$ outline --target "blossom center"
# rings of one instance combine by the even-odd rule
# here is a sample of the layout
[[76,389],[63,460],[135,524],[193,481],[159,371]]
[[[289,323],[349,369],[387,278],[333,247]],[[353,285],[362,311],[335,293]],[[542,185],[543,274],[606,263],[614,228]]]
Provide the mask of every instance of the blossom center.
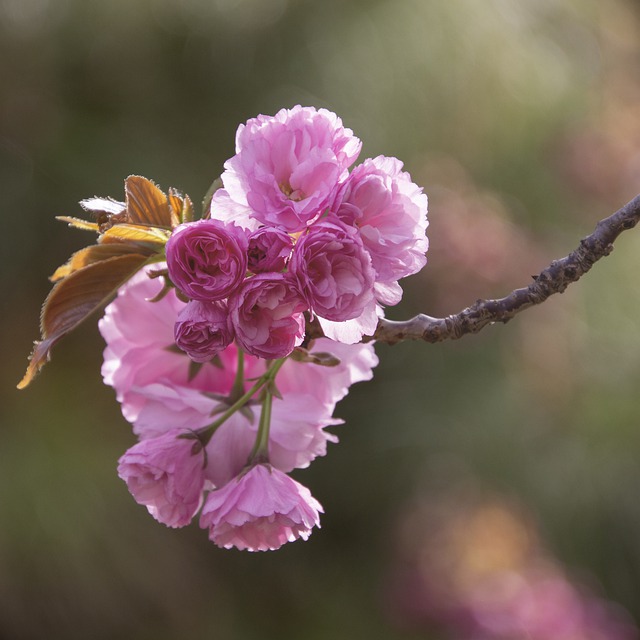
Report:
[[279,185],[281,192],[289,199],[295,202],[298,202],[302,200],[306,197],[304,193],[299,189],[294,190],[291,186],[288,181]]

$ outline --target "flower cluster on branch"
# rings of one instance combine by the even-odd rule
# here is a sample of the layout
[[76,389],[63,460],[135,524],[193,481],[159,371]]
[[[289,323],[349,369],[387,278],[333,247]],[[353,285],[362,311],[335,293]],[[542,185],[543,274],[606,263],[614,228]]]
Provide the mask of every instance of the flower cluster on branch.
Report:
[[426,263],[427,198],[395,158],[377,156],[351,169],[360,152],[361,141],[330,111],[298,106],[271,116],[259,116],[238,127],[235,155],[225,163],[220,187],[213,192],[198,220],[190,198],[171,188],[166,194],[146,178],[131,175],[125,182],[125,202],[95,196],[80,203],[95,219],[60,218],[73,227],[98,233],[98,241],[77,252],[51,276],[54,285],[41,310],[41,335],[19,388],[26,387],[49,358],[52,346],[115,296],[98,325],[107,345],[102,369],[139,441],[121,457],[117,470],[137,502],[168,527],[185,527],[200,513],[200,522],[216,545],[256,551],[279,548],[285,542],[309,537],[323,509],[307,489],[287,475],[326,453],[327,443],[337,439],[325,429],[341,422],[332,416],[337,403],[355,382],[371,379],[376,362],[372,339],[392,344],[409,338],[435,342],[476,332],[494,322],[506,322],[517,313],[565,289],[611,251],[616,236],[640,221],[640,196],[598,226],[568,257],[553,262],[528,285],[499,300],[481,300],[447,319],[420,315],[404,323],[385,319],[383,307],[397,304],[402,296],[400,279],[418,272]]
[[[102,373],[106,384],[111,385],[139,441],[121,457],[117,471],[138,503],[145,505],[154,518],[170,527],[187,526],[200,512],[200,524],[218,546],[252,550],[276,549],[288,541],[308,538],[323,509],[308,490],[286,474],[307,466],[337,438],[324,429],[341,422],[333,417],[335,405],[355,382],[370,379],[377,361],[372,344],[361,340],[374,332],[385,305],[397,305],[403,294],[397,281],[420,270],[426,262],[427,198],[394,157],[368,159],[351,171],[362,142],[330,111],[298,106],[271,116],[259,116],[238,127],[235,155],[226,162],[219,189],[213,193],[201,219],[195,219],[191,200],[172,189],[166,194],[144,178],[132,176],[125,182],[126,202],[96,197],[80,203],[95,216],[95,223],[64,217],[71,226],[98,231],[98,243],[78,252],[52,276],[55,284],[42,309],[42,341],[36,344],[22,387],[26,385],[48,358],[51,347],[116,290],[117,295],[98,324],[107,345]],[[320,326],[323,336],[312,335],[314,326]]]

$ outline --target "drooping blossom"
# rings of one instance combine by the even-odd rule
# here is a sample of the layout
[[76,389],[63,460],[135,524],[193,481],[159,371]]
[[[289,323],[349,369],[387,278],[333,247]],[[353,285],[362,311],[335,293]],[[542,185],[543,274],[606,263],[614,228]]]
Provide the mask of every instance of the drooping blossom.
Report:
[[233,339],[233,330],[228,315],[228,309],[226,303],[221,301],[211,302],[204,302],[191,299],[179,313],[174,328],[174,334],[176,345],[182,350],[194,361],[200,363],[207,362],[226,348]]
[[321,221],[312,226],[307,233],[301,236],[296,245],[289,266],[290,272],[294,275],[313,312],[318,315],[329,320],[339,322],[356,318],[374,301],[373,289],[375,274],[371,264],[371,259],[355,231],[340,223]]
[[384,304],[398,304],[403,292],[396,282],[400,279],[416,273],[425,265],[428,242],[426,237],[428,200],[422,189],[412,182],[408,173],[402,171],[402,163],[395,158],[380,156],[373,159],[367,159],[352,171],[341,195],[341,202],[336,205],[336,216],[346,224],[356,227],[365,248],[370,254],[375,274],[377,299]]
[[147,507],[152,516],[160,522],[174,528],[186,526],[201,506],[203,490],[205,483],[203,446],[197,439],[181,437],[192,433],[181,429],[173,429],[160,436],[143,440],[131,448],[119,459],[118,474],[126,483],[136,502]]
[[214,301],[224,299],[238,287],[246,274],[248,241],[246,231],[232,223],[227,224],[218,220],[206,219],[180,225],[175,229],[167,243],[166,248],[167,265],[172,282],[189,298],[204,301]]
[[307,488],[268,464],[257,464],[219,489],[208,493],[200,519],[200,527],[209,529],[209,538],[220,547],[254,551],[276,550],[286,543],[300,538],[306,540],[314,527],[320,527],[319,513],[323,512],[322,506],[313,497]]
[[249,270],[256,274],[266,272],[280,272],[284,269],[293,248],[293,241],[290,235],[283,230],[273,227],[262,227],[249,235],[248,264]]
[[340,185],[346,180],[349,168],[360,152],[361,142],[350,129],[344,128],[340,119],[331,111],[299,106],[289,109],[282,109],[274,117],[261,115],[239,126],[236,137],[236,155],[226,162],[222,179],[225,190],[231,201],[237,203],[241,211],[251,210],[254,218],[267,225],[280,227],[290,232],[300,231],[315,220],[325,210],[332,205]]
[[269,359],[283,358],[290,354],[296,344],[300,343],[304,335],[305,325],[303,313],[307,306],[293,280],[282,274],[261,274],[246,279],[240,287],[229,299],[229,312],[238,345],[247,353],[259,357]]

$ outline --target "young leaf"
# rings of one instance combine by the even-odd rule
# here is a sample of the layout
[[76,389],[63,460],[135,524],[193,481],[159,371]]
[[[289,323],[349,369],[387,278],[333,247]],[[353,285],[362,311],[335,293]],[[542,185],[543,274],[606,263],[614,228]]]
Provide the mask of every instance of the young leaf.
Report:
[[128,224],[116,224],[102,233],[98,242],[106,244],[116,242],[142,243],[146,245],[150,244],[164,246],[168,240],[169,234],[163,230],[149,226]]
[[83,230],[99,232],[99,227],[97,223],[86,221],[82,219],[69,216],[56,216],[56,219],[60,221],[65,222],[71,227]]
[[82,208],[95,214],[118,215],[124,212],[126,207],[125,203],[112,199],[114,198],[106,197],[96,197],[85,199],[79,202]]
[[41,332],[42,340],[35,344],[26,373],[18,385],[19,389],[25,388],[49,359],[52,347],[90,315],[107,302],[116,293],[118,288],[140,269],[148,258],[148,255],[137,253],[117,256],[90,264],[72,273],[55,284],[44,303],[41,314]]
[[126,209],[128,216],[128,223],[171,228],[172,218],[167,196],[151,181],[143,177],[133,175],[125,179]]
[[191,222],[194,218],[192,202],[188,195],[183,196],[175,188],[170,188],[168,192],[168,196],[172,219],[172,228],[183,222]]
[[[91,245],[75,252],[67,262],[58,268],[50,278],[51,282],[55,282],[91,264],[119,256],[133,254],[137,254],[141,253],[140,248],[129,244],[121,243],[117,244],[113,243],[109,244]],[[153,252],[149,251],[150,256]]]
[[99,231],[102,232],[117,223],[128,222],[128,215],[125,203],[109,198],[95,197],[79,201],[82,208],[92,213],[96,221]]
[[206,193],[202,203],[202,217],[206,218],[210,217],[210,208],[212,199],[214,194],[218,189],[222,188],[223,184],[222,180],[220,177],[213,181]]

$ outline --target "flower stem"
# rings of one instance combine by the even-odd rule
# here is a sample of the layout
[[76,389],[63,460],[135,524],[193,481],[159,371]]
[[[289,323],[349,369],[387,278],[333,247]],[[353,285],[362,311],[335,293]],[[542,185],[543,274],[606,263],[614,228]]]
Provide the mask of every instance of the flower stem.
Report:
[[233,385],[229,395],[229,400],[232,405],[243,396],[244,392],[244,353],[242,349],[238,348],[237,359],[237,370]]
[[261,389],[273,381],[277,373],[286,360],[286,358],[274,361],[264,374],[262,374],[251,388],[234,402],[221,416],[212,423],[198,432],[199,439],[206,445],[217,429],[230,417],[240,409]]
[[273,396],[268,387],[265,387],[263,394],[263,402],[258,431],[254,445],[248,459],[250,464],[258,464],[264,462],[268,462],[269,458],[269,453],[268,449],[271,413]]

